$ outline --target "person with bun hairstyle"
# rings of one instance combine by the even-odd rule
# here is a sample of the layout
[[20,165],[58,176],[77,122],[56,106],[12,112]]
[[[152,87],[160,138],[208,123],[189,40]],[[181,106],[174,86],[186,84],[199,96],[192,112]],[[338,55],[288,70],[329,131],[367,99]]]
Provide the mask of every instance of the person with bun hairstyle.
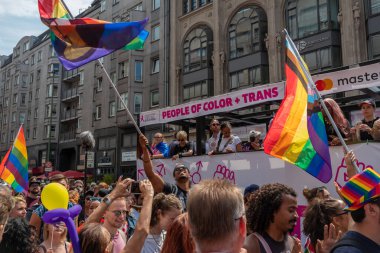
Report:
[[317,187],[310,189],[306,187],[304,188],[303,193],[304,197],[305,197],[309,204],[316,198],[323,199],[327,199],[331,198],[330,194],[326,187],[324,186],[320,186],[322,187]]

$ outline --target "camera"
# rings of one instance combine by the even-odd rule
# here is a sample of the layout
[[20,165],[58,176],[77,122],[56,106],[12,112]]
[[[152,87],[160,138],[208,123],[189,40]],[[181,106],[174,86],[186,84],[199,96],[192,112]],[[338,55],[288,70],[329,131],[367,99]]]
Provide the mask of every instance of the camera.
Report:
[[134,181],[134,183],[133,181],[130,188],[130,192],[133,193],[141,193],[139,186],[139,182],[138,181]]

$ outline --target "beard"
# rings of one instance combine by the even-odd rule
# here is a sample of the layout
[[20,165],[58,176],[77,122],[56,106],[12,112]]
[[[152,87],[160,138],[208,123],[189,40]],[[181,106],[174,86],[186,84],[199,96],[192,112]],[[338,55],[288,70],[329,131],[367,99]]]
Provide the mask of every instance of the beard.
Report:
[[32,188],[31,193],[35,195],[39,195],[40,193],[39,189],[33,189]]

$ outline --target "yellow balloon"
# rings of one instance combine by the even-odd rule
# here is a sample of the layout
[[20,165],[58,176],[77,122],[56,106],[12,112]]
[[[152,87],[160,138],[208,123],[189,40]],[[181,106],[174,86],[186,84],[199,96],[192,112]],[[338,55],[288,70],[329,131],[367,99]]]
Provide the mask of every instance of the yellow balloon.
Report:
[[43,206],[49,210],[57,209],[60,208],[67,209],[69,199],[69,195],[67,189],[62,185],[58,183],[50,183],[44,187],[42,192],[41,195],[41,199]]

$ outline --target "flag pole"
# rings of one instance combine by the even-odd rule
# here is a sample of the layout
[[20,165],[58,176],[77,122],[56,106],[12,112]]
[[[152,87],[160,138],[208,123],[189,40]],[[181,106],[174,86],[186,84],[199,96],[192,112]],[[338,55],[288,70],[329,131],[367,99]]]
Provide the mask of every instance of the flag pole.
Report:
[[[125,110],[136,130],[138,134],[139,135],[143,134],[142,133],[133,116],[129,110],[127,106],[121,96],[114,83],[110,77],[103,64],[100,60],[101,59],[97,59],[97,61],[101,68],[105,74],[107,78],[107,79],[111,84],[117,96],[120,100]],[[66,5],[64,0],[61,0],[62,3],[66,9],[70,17],[70,18],[74,18],[74,17]],[[153,155],[153,153],[149,145],[147,143],[146,146],[150,154]]]
[[[309,72],[305,67],[303,63],[303,59],[301,59],[298,51],[293,41],[290,37],[286,29],[283,30],[283,31],[287,39],[291,45],[296,51],[296,56],[298,61],[302,63],[300,65],[305,75],[308,83],[315,93],[317,94],[319,103],[321,104],[324,111],[329,120],[332,125],[335,132],[336,132],[337,136],[342,144],[342,145],[344,149],[347,153],[351,151],[345,142],[338,128],[329,111],[325,104],[323,99],[315,85],[314,81],[313,81]],[[352,163],[357,173],[360,173],[359,169],[356,163],[354,162]]]

